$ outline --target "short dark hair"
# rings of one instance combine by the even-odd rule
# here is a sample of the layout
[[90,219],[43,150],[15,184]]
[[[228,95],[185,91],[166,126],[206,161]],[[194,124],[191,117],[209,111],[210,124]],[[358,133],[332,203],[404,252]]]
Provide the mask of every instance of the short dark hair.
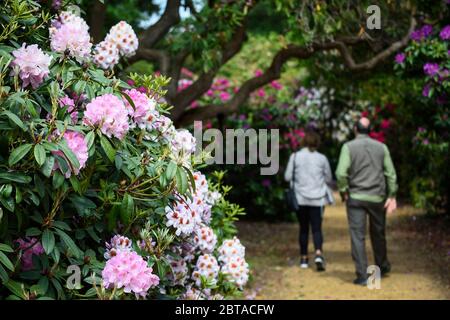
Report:
[[315,151],[319,148],[320,144],[320,137],[318,133],[316,131],[312,130],[307,130],[303,139],[303,146],[308,148],[311,151]]
[[356,123],[355,124],[356,131],[361,134],[369,134],[371,129],[370,124],[366,127],[362,125],[361,120],[362,119],[358,119]]

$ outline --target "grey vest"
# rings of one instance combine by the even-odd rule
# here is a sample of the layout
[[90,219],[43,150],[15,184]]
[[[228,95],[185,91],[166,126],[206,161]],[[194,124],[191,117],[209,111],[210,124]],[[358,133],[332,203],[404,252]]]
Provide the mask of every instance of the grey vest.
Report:
[[366,135],[358,135],[355,139],[347,143],[350,155],[351,163],[349,170],[349,193],[362,194],[382,196],[386,196],[386,182],[384,172],[384,156],[385,158],[384,144],[372,139]]

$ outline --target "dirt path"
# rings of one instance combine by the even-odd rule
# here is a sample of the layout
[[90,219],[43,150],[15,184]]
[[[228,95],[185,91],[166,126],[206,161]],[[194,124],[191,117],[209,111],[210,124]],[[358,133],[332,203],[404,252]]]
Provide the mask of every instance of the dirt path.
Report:
[[[328,263],[326,272],[319,273],[313,268],[305,270],[298,267],[298,227],[296,223],[281,223],[273,224],[258,222],[244,222],[239,224],[240,238],[247,248],[246,256],[252,267],[253,281],[250,289],[247,293],[247,298],[266,299],[450,299],[450,285],[449,280],[437,266],[425,245],[418,245],[417,239],[411,239],[411,235],[400,228],[401,219],[412,218],[411,208],[400,209],[394,216],[389,216],[387,233],[388,249],[388,256],[392,265],[391,275],[381,280],[381,290],[370,290],[366,287],[355,286],[351,283],[355,277],[353,264],[350,253],[350,243],[345,208],[341,203],[333,207],[327,207],[323,223],[324,241],[324,252]],[[373,261],[369,238],[367,236],[366,245],[368,250],[369,264]],[[312,250],[312,242],[309,249]]]

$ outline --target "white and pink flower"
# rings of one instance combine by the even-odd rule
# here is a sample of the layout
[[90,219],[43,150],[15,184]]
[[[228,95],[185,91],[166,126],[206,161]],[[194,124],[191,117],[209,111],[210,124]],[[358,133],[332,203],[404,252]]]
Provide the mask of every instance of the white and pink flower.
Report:
[[50,55],[44,53],[36,44],[27,46],[24,42],[21,47],[11,52],[15,59],[10,63],[13,68],[12,75],[18,75],[22,82],[22,87],[26,87],[31,84],[32,88],[36,90],[39,86],[49,74],[49,68],[52,58]]

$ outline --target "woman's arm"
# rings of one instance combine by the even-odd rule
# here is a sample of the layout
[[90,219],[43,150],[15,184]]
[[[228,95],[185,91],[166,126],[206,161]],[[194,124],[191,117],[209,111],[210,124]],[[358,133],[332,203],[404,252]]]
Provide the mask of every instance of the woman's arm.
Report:
[[295,153],[294,153],[290,156],[287,167],[285,171],[284,176],[285,181],[290,182],[292,180],[293,172],[293,157]]
[[331,185],[333,182],[331,168],[328,160],[326,156],[324,156],[325,161],[324,168],[324,172],[325,182],[329,185]]

